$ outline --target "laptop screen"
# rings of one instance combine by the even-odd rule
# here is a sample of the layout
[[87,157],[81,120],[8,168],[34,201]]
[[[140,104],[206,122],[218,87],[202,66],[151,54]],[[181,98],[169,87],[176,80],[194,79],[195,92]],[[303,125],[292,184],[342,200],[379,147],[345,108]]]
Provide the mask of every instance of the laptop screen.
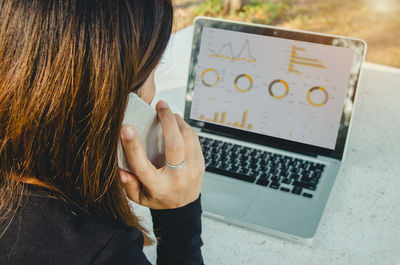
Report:
[[233,129],[268,137],[317,147],[333,151],[336,146],[355,56],[355,51],[350,47],[343,47],[317,41],[312,42],[307,40],[255,33],[218,27],[209,27],[205,25],[199,35],[196,72],[193,76],[193,86],[189,119],[203,123]]

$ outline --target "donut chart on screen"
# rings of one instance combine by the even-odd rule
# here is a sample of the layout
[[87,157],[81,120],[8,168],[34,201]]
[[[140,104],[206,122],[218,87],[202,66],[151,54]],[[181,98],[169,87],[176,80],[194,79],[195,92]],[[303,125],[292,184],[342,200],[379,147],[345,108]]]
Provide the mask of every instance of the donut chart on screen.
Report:
[[[208,68],[204,70],[201,75],[201,81],[204,85],[208,87],[212,87],[216,86],[219,82],[220,80],[220,76],[218,72],[213,68]],[[213,80],[214,79],[216,80]]]
[[[244,93],[249,92],[251,89],[253,85],[253,78],[246,74],[241,74],[237,76],[234,81],[234,85],[237,91]],[[241,80],[242,79],[247,79],[249,84],[248,85],[247,87],[241,87],[241,85],[239,85],[239,80]]]

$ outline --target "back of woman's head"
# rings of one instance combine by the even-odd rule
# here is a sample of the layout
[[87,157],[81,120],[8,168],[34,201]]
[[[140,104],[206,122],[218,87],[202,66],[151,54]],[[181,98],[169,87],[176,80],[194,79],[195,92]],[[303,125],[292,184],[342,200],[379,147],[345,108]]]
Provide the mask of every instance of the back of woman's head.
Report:
[[64,198],[77,204],[90,213],[108,218],[117,223],[138,226],[137,220],[131,213],[122,189],[116,159],[116,148],[128,93],[138,89],[158,63],[169,39],[172,23],[172,6],[169,0],[0,0],[0,208],[0,218],[5,216],[20,197],[23,185],[18,182],[25,177],[34,178],[60,191]]

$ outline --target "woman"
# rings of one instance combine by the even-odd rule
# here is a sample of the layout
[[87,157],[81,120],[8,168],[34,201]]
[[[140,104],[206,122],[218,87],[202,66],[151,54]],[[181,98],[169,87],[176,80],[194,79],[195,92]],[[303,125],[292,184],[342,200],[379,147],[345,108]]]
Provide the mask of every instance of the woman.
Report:
[[[129,92],[135,92],[150,104],[154,94],[153,72],[161,57],[170,36],[172,24],[172,5],[170,0],[0,0],[0,208],[0,264],[149,264],[142,251],[143,244],[152,244],[151,239],[131,210],[126,197],[151,209],[157,244],[157,264],[202,264],[201,247],[201,209],[199,197],[204,166],[204,162],[196,133],[180,117],[173,114],[165,102],[159,102],[156,107],[163,129],[168,166],[157,169],[148,161],[132,126],[120,128]],[[134,176],[118,169],[116,159],[117,144],[121,136]]]

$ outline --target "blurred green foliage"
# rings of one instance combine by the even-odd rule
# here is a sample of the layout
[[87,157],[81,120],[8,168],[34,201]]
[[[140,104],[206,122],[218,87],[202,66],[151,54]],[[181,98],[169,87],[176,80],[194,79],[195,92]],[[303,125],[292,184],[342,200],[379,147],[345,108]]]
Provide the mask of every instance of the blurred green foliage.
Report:
[[244,21],[248,22],[268,24],[276,24],[283,21],[288,20],[290,17],[289,13],[290,9],[289,0],[275,1],[266,1],[254,0],[246,1],[241,11],[234,11],[227,15],[224,15],[223,10],[223,0],[206,0],[199,5],[193,7],[193,14],[196,16],[208,16],[221,18],[225,18]]

